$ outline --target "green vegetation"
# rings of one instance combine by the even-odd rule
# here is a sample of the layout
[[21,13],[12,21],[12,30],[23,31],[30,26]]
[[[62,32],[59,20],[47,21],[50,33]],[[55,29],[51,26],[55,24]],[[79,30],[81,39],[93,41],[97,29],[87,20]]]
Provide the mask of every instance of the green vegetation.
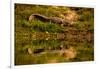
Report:
[[[89,61],[93,61],[94,59],[94,9],[92,8],[79,8],[77,7],[73,9],[72,7],[54,6],[35,5],[21,4],[15,4],[15,65],[19,65],[34,64],[40,64],[51,63],[68,62],[72,62]],[[71,23],[67,26],[62,26],[55,23],[48,22],[44,22],[40,20],[34,20],[30,22],[29,20],[29,16],[34,13],[35,14],[40,14],[49,17],[57,17],[65,19],[64,18],[66,12],[66,15],[68,11],[74,11],[79,17],[80,18],[76,19],[75,23],[71,24]],[[34,54],[29,54],[28,49],[30,48],[33,53]],[[62,45],[64,49],[64,53],[62,53],[62,48],[61,50]],[[35,51],[39,51],[42,50],[42,52],[36,53],[35,52]],[[70,55],[68,52],[70,52],[71,51]],[[67,54],[66,52],[67,50]]]

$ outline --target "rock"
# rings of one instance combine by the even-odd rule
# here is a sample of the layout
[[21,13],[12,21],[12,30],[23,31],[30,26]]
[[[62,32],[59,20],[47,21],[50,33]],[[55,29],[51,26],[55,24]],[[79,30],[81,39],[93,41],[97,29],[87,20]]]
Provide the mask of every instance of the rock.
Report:
[[72,25],[78,22],[76,22],[79,18],[79,16],[76,11],[75,11],[70,10],[66,12],[61,15],[62,19],[63,17],[67,22],[68,20],[68,23]]
[[36,19],[44,22],[48,22],[58,24],[62,25],[61,26],[69,24],[67,23],[69,22],[61,18],[57,17],[47,17],[43,15],[39,14],[32,14],[31,16],[30,14],[29,21],[32,21]]
[[77,53],[76,54],[76,50],[72,47],[71,47],[68,49],[64,50],[63,56],[68,60],[71,59],[75,58]]
[[43,15],[39,14],[32,14],[31,16],[30,14],[29,21],[31,21],[37,19],[44,22],[49,22],[50,21],[49,18]]
[[33,52],[31,48],[28,48],[28,54],[33,55]]
[[51,17],[49,18],[52,23],[62,24],[64,21],[62,18],[56,17]]

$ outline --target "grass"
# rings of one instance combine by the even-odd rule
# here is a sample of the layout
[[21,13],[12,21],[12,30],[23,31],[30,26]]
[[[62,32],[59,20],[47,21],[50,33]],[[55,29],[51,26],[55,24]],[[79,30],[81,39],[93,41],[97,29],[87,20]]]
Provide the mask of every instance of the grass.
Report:
[[20,23],[20,24],[22,28],[26,28],[32,31],[32,32],[36,31],[34,32],[44,32],[48,31],[49,32],[54,32],[52,33],[56,32],[60,32],[58,33],[64,32],[64,28],[59,25],[53,24],[55,23],[51,23],[49,22],[45,23],[41,21],[35,21],[31,23],[29,21],[25,20],[21,20],[18,22],[16,23]]
[[[57,24],[49,22],[43,22],[39,20],[35,20],[31,22],[28,21],[29,16],[34,13],[40,14],[49,17],[61,17],[62,14],[65,13],[70,10],[70,11],[74,11],[70,9],[72,8],[71,7],[55,6],[49,6],[37,5],[19,4],[15,4],[15,65],[19,65],[36,64],[54,63],[65,62],[69,62],[86,61],[93,61],[94,59],[94,39],[93,37],[89,38],[92,40],[88,41],[88,38],[85,37],[88,35],[88,37],[93,36],[94,32],[94,9],[92,8],[81,8],[78,10],[73,10],[79,15],[79,19],[76,22],[76,24],[74,24],[71,26],[65,26],[63,27]],[[45,54],[41,55],[37,54],[34,56],[29,55],[27,51],[28,48],[31,48],[32,50],[33,51],[39,48],[42,48],[46,50],[44,51],[48,51],[49,47],[50,47],[54,50],[58,50],[58,49],[63,43],[64,47],[72,47],[76,50],[77,54],[77,56],[75,58],[67,60],[66,59],[65,57],[59,55],[59,53],[52,53],[48,52]],[[65,37],[62,41],[62,39],[57,40],[53,40],[52,38],[56,38],[57,34],[64,34],[68,37]],[[71,33],[76,33],[77,32],[72,30],[76,29],[78,31],[76,36],[75,34],[73,36]],[[46,40],[45,38],[49,37],[48,35],[52,36],[49,38],[51,38],[50,40]],[[36,40],[34,40],[33,36],[32,38],[33,34],[35,36]],[[80,30],[86,33],[80,33],[79,29]],[[76,37],[78,34],[82,36],[77,37]],[[36,34],[34,33],[38,33],[39,34]],[[71,27],[72,31],[70,29]],[[71,37],[70,39],[71,36],[72,35],[72,39]],[[43,39],[39,39],[42,38],[44,38]],[[90,33],[91,35],[88,34]],[[56,35],[51,35],[54,34]],[[63,36],[58,36],[61,37]],[[76,38],[74,38],[75,36]]]
[[61,26],[48,22],[49,23],[44,23],[40,21],[34,21],[32,24],[32,30],[36,30],[40,32],[45,32],[46,31],[55,33],[53,32],[64,32],[63,28]]

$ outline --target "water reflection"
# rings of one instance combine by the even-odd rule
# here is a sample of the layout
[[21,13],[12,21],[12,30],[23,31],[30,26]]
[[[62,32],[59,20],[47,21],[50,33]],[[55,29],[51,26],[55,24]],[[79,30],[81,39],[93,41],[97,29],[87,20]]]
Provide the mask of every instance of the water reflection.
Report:
[[[16,45],[16,48],[17,52],[15,52],[17,56],[17,58],[19,57],[21,58],[22,55],[25,56],[29,57],[26,59],[28,60],[22,60],[25,62],[30,61],[29,63],[31,62],[32,64],[47,63],[53,63],[64,62],[79,61],[86,61],[93,60],[94,58],[94,50],[93,43],[94,45],[93,40],[93,35],[89,34],[86,33],[85,36],[83,32],[83,34],[75,35],[77,34],[72,35],[74,34],[69,34],[69,32],[67,33],[48,33],[36,32],[38,33],[27,34],[30,36],[22,37],[22,38],[19,43],[19,45],[21,49],[19,49]],[[20,60],[19,59],[17,60],[16,58],[16,61]],[[44,59],[45,61],[42,60]]]

